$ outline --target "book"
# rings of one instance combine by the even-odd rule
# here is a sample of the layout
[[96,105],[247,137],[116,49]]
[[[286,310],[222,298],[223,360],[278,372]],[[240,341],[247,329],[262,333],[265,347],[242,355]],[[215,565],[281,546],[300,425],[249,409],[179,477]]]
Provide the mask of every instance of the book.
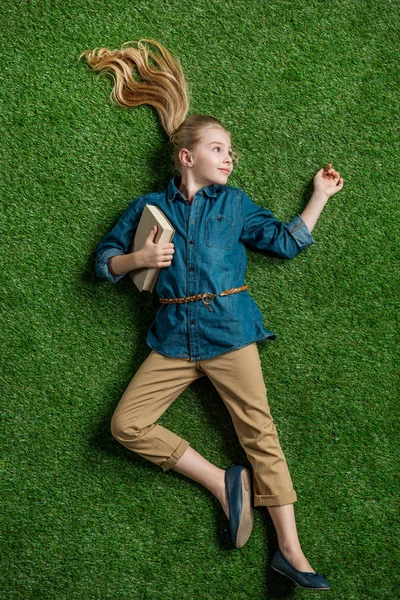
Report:
[[[155,240],[155,243],[169,243],[173,239],[174,229],[163,213],[158,207],[146,204],[141,216],[134,239],[132,249],[133,252],[140,250],[143,246],[152,228],[156,225],[158,228]],[[156,284],[160,268],[142,268],[128,273],[139,291],[148,291],[152,293]]]

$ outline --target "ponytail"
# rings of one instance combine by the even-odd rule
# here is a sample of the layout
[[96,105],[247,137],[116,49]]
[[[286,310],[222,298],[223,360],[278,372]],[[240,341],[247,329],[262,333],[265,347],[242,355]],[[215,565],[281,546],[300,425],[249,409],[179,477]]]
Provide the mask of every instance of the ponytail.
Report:
[[[178,61],[159,43],[153,40],[142,39],[137,42],[128,42],[124,44],[121,50],[111,50],[104,48],[84,51],[79,57],[79,61],[84,55],[89,66],[96,71],[112,73],[114,80],[114,85],[110,98],[119,106],[135,107],[145,104],[154,107],[158,114],[162,125],[167,134],[171,136],[185,119],[189,105],[185,80],[182,69]],[[143,82],[134,81],[131,68],[135,68]],[[143,41],[154,47],[155,51],[149,51]],[[135,44],[136,47],[123,48],[128,44]]]
[[[196,114],[186,117],[189,106],[185,78],[179,62],[159,43],[153,40],[143,39],[136,42],[128,42],[124,44],[121,50],[110,50],[106,48],[97,48],[91,51],[84,51],[79,57],[79,61],[84,55],[89,66],[94,70],[103,73],[108,72],[112,74],[114,81],[114,85],[110,98],[119,106],[135,107],[145,104],[154,107],[158,114],[162,125],[168,135],[173,146],[173,156],[175,167],[180,171],[179,151],[183,148],[193,149],[200,140],[204,129],[218,127],[226,130],[220,121],[206,115]],[[134,67],[142,80],[138,82],[133,78],[132,71]],[[153,46],[156,50],[150,52],[143,42]],[[136,47],[123,47],[133,43]]]

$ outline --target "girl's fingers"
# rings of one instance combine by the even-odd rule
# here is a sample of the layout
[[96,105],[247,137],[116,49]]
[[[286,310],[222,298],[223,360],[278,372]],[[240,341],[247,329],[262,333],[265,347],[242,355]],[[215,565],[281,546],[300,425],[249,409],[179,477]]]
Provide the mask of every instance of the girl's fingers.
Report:
[[342,188],[344,181],[339,172],[334,170],[331,163],[328,163],[325,168],[321,169],[318,173],[318,175],[322,174],[322,177],[329,186],[335,185],[336,188]]
[[327,177],[331,178],[332,179],[340,178],[340,174],[337,172],[333,170],[330,170],[330,171],[326,173]]
[[332,185],[333,184],[337,187],[342,187],[344,181],[339,172],[334,170],[331,163],[328,163],[326,166],[318,171],[317,175],[323,178],[328,185]]
[[164,253],[160,256],[159,260],[164,261],[162,262],[167,262],[171,261],[173,257],[173,253],[169,252],[168,253]]
[[338,174],[333,168],[331,163],[328,163],[326,167],[325,168],[325,172],[329,174],[329,175],[333,174],[338,175]]

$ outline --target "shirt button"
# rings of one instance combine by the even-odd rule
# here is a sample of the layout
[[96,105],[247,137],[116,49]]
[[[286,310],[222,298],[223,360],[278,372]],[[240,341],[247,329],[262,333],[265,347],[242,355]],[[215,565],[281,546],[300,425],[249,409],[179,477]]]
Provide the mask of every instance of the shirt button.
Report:
[[194,320],[191,320],[191,324],[192,326],[196,323],[195,322]]
[[194,244],[194,241],[192,240],[190,240],[189,244],[192,245]]
[[190,271],[188,272],[193,272],[194,270],[193,266],[192,268],[191,266],[188,270]]

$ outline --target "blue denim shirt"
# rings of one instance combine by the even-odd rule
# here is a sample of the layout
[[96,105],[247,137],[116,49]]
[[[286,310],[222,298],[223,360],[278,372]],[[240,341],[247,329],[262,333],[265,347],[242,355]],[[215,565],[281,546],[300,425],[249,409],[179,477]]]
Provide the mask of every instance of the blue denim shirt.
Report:
[[[207,292],[218,293],[228,289],[243,286],[247,263],[245,244],[277,257],[291,258],[315,242],[306,225],[299,215],[287,223],[277,220],[270,211],[256,204],[241,190],[230,186],[212,185],[199,190],[191,203],[177,190],[175,179],[171,179],[167,187],[161,191],[147,194],[134,200],[122,215],[112,230],[101,242],[96,251],[96,273],[116,284],[121,277],[112,276],[108,268],[108,260],[114,256],[130,252],[135,232],[145,204],[159,207],[176,230],[173,240],[175,251],[171,265],[161,269],[154,292],[161,298],[185,297]],[[212,311],[201,301],[179,304],[161,304],[149,329],[146,342],[149,347],[166,356],[187,358],[192,361],[208,359],[258,341],[276,338],[275,334],[264,328],[261,312],[247,290],[227,296],[218,296],[211,302]]]

